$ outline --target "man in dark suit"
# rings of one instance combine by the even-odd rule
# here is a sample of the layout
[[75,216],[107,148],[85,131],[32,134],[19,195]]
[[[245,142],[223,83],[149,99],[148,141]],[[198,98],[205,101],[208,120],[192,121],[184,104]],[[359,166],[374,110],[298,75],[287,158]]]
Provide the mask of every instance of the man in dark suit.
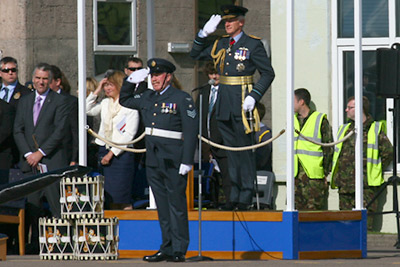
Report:
[[[48,87],[52,79],[51,66],[45,63],[40,63],[35,68],[33,74],[33,83],[35,91],[21,98],[20,102],[18,106],[14,126],[14,138],[21,154],[21,169],[27,176],[39,172],[51,171],[68,166],[65,149],[63,146],[63,142],[69,109],[66,98],[54,92]],[[49,204],[53,216],[60,217],[60,205],[59,200],[60,196],[59,187],[59,183],[54,183],[44,189],[29,195],[27,199],[27,218],[30,222],[32,226],[32,247],[33,252],[38,252],[38,218],[41,214],[41,198],[45,196]],[[38,166],[42,166],[39,171]]]
[[[213,84],[200,88],[199,94],[196,100],[196,108],[200,111],[199,104],[200,106],[199,96],[203,93],[202,102],[202,136],[208,138],[215,143],[222,144],[223,140],[220,132],[217,126],[217,121],[215,111],[215,104],[218,96],[219,80],[219,75],[212,62],[208,62],[204,68],[204,72]],[[225,150],[211,146],[203,142],[202,145],[202,150],[203,160],[208,161],[213,158],[217,161],[220,170],[222,182],[222,186],[226,201],[225,206],[229,202],[231,186],[229,175],[227,158]]]
[[[146,153],[135,153],[135,163],[134,180],[132,184],[133,199],[141,199],[146,197],[145,191],[148,186],[145,171]],[[143,69],[143,60],[137,57],[130,56],[125,60],[125,65],[124,72],[127,76],[125,80],[129,79],[130,75],[139,70]],[[147,90],[148,90],[148,85],[146,80],[145,80],[135,85],[133,94],[140,94]],[[139,122],[138,130],[134,138],[137,138],[143,134],[145,127],[141,118]],[[145,138],[144,138],[133,145],[135,149],[141,149],[145,148]]]
[[147,62],[150,69],[151,80],[154,90],[147,90],[139,95],[133,95],[135,84],[143,81],[148,75],[148,69],[139,70],[124,83],[121,90],[119,102],[123,106],[139,110],[145,126],[146,136],[146,168],[148,182],[154,192],[162,235],[162,243],[158,252],[153,255],[145,256],[143,260],[151,262],[166,261],[180,262],[184,261],[189,242],[188,216],[187,211],[186,196],[187,174],[192,168],[197,141],[198,125],[198,116],[192,99],[189,94],[171,86],[175,66],[170,62],[164,59],[154,58]]
[[[19,101],[21,97],[30,93],[31,91],[27,88],[20,84],[18,80],[18,64],[16,59],[12,57],[3,57],[0,61],[1,68],[0,71],[0,76],[2,81],[0,93],[0,99],[6,102],[11,106],[12,110],[9,114],[12,115],[12,121],[14,120],[15,114],[17,107]],[[12,135],[7,141],[2,144],[2,148],[3,157],[6,157],[7,159],[12,159],[7,169],[13,168],[18,163],[19,157],[18,149],[15,143]],[[5,161],[8,163],[9,161]]]
[[8,144],[13,140],[12,135],[12,130],[15,114],[15,113],[11,106],[4,101],[0,99],[0,184],[4,184],[8,183],[9,174],[9,170],[12,164],[12,157],[11,148]]
[[[274,72],[262,42],[258,37],[245,34],[243,28],[245,21],[244,16],[248,10],[244,7],[232,5],[221,6],[225,23],[225,30],[228,35],[216,40],[214,45],[207,46],[206,38],[215,31],[221,20],[221,15],[213,15],[195,39],[190,53],[191,57],[198,60],[202,59],[213,60],[220,75],[219,94],[216,105],[216,115],[225,146],[241,147],[251,145],[253,141],[251,131],[246,113],[253,113],[255,122],[255,131],[259,131],[259,118],[257,109],[254,109],[255,105],[265,93],[274,79]],[[236,208],[240,210],[247,210],[251,208],[254,189],[254,182],[256,178],[256,172],[253,155],[250,149],[242,152],[227,151],[229,170],[232,185],[230,198],[231,203],[225,206],[223,210],[232,210]],[[257,83],[253,83],[253,75],[257,69],[261,76]]]
[[63,79],[66,79],[60,69],[56,65],[51,65],[52,76],[53,78],[49,85],[50,89],[59,94],[67,98],[70,113],[69,114],[65,133],[65,137],[63,140],[63,145],[65,149],[66,147],[67,159],[70,166],[78,164],[78,152],[79,148],[78,131],[78,98],[62,90],[61,86]]
[[23,96],[32,92],[27,88],[18,82],[18,64],[16,59],[11,57],[5,57],[0,60],[1,70],[0,75],[2,82],[0,93],[0,99],[2,99],[8,103],[16,110],[18,103],[19,99]]

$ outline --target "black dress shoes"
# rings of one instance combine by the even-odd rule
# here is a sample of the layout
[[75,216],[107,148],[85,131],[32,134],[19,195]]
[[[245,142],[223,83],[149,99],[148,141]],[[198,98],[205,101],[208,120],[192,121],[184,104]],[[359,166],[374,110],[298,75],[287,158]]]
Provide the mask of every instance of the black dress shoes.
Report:
[[163,251],[158,251],[158,252],[152,255],[148,256],[144,256],[143,259],[144,261],[153,262],[168,261],[172,259],[174,257],[169,255],[168,255],[162,252]]
[[247,204],[243,203],[238,203],[237,206],[237,210],[240,211],[248,211],[252,209],[252,205]]
[[229,203],[227,203],[224,205],[220,207],[219,208],[220,211],[233,211],[236,207],[235,203],[227,202]]
[[185,262],[185,256],[181,253],[175,253],[173,254],[175,255],[170,258],[166,260],[169,262]]

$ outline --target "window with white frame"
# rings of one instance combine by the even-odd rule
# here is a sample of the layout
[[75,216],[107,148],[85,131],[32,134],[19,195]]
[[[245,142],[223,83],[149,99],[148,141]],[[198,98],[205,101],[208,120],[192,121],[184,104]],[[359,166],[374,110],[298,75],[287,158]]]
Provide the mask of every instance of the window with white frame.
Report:
[[137,50],[136,45],[136,0],[93,0],[93,31],[94,51],[95,75],[103,73],[108,69],[117,69],[122,70],[124,66],[124,62],[128,55],[135,55]]
[[[400,0],[362,0],[362,33],[363,89],[363,95],[369,99],[370,103],[370,114],[377,120],[387,120],[387,132],[390,139],[393,140],[393,136],[392,113],[387,110],[392,105],[393,101],[377,95],[376,90],[377,71],[376,66],[376,50],[379,48],[388,48],[394,43],[400,41]],[[339,125],[346,121],[346,115],[344,111],[349,97],[354,95],[354,38],[354,0],[338,0],[332,2],[333,20],[332,32],[333,36],[333,62],[334,66],[333,77],[333,88],[335,97],[333,101],[333,106],[339,109],[333,111],[334,123],[333,127],[337,129]]]

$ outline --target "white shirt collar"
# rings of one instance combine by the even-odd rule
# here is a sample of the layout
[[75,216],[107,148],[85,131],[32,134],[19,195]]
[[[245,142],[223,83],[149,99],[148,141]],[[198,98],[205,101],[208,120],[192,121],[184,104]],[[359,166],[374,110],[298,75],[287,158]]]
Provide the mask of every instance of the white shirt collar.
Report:
[[50,89],[46,89],[48,90],[43,94],[42,95],[38,94],[38,93],[35,89],[35,98],[36,100],[38,96],[40,96],[42,100],[46,98],[49,93],[49,91],[52,89],[48,88]]

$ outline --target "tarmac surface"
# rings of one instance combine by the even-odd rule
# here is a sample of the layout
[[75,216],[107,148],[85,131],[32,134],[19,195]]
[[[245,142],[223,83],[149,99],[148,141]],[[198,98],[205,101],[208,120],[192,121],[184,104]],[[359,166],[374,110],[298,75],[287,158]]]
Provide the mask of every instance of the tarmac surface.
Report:
[[322,266],[326,267],[335,266],[351,266],[355,267],[360,266],[389,266],[400,265],[400,250],[395,249],[384,251],[386,250],[369,251],[367,259],[343,259],[321,260],[286,260],[250,261],[238,260],[234,261],[230,260],[219,260],[195,262],[173,263],[166,262],[152,263],[143,262],[141,259],[121,259],[114,261],[68,261],[46,260],[40,260],[38,255],[19,256],[11,255],[7,256],[7,261],[0,262],[0,266],[9,267],[33,267],[37,266],[44,267],[105,267],[151,266],[189,266],[193,267],[200,266],[224,266],[228,267],[239,266],[244,266],[248,267],[257,266]]
[[313,260],[231,260],[193,261],[187,261],[183,263],[171,263],[167,262],[151,263],[144,262],[140,259],[122,259],[106,261],[82,261],[70,260],[66,261],[56,260],[41,260],[38,255],[28,255],[24,256],[12,255],[7,255],[7,261],[0,261],[0,267],[77,267],[108,267],[155,266],[188,266],[192,267],[203,266],[218,266],[225,267],[244,266],[248,267],[259,266],[322,266],[326,267],[335,266],[351,266],[355,267],[360,266],[400,266],[400,250],[395,247],[398,235],[368,234],[368,243],[367,258],[363,259],[335,259]]

